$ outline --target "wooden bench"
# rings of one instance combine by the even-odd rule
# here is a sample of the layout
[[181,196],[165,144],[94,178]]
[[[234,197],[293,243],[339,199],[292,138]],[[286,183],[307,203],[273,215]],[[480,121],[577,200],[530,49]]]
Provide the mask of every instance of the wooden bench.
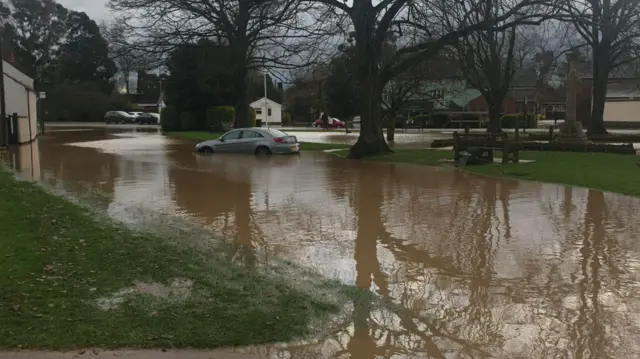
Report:
[[516,129],[516,140],[509,140],[507,133],[469,133],[468,128],[466,128],[464,133],[461,134],[456,131],[453,135],[454,139],[454,161],[458,163],[461,157],[461,152],[466,150],[478,153],[479,157],[493,162],[493,151],[502,151],[502,164],[506,164],[510,162],[519,163],[519,151],[518,134]]

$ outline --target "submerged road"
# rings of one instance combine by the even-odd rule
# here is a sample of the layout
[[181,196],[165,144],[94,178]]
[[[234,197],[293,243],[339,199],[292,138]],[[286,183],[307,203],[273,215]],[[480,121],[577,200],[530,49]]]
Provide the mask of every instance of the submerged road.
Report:
[[640,358],[640,241],[636,240],[640,229],[640,199],[586,189],[504,179],[484,178],[461,172],[414,166],[350,161],[321,153],[304,153],[299,156],[264,158],[228,155],[200,156],[192,152],[194,142],[166,138],[156,133],[100,129],[58,129],[4,158],[26,177],[82,193],[89,189],[104,193],[106,211],[114,218],[136,224],[173,215],[216,230],[225,240],[237,243],[238,252],[228,257],[246,265],[281,257],[314,268],[324,275],[370,290],[391,305],[381,308],[368,303],[356,303],[325,337],[310,342],[259,348],[255,354],[276,358],[368,358],[381,357],[410,358],[489,357],[504,358],[597,357]]

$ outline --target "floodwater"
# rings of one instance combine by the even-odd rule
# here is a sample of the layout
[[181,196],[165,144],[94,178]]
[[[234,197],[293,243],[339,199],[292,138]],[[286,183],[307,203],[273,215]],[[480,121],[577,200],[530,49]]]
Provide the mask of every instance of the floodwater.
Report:
[[255,353],[272,358],[601,358],[640,358],[640,243],[640,199],[591,190],[538,183],[484,178],[460,172],[408,165],[355,162],[316,152],[289,157],[257,158],[250,156],[200,156],[191,152],[194,142],[165,138],[156,133],[97,130],[79,131],[57,130],[5,157],[28,178],[63,184],[71,190],[97,189],[106,195],[109,215],[133,222],[140,213],[160,213],[180,216],[217,230],[226,240],[238,244],[232,259],[249,266],[278,257],[316,268],[322,274],[369,290],[389,304],[355,303],[346,316],[336,319],[331,332],[310,342],[255,348]]

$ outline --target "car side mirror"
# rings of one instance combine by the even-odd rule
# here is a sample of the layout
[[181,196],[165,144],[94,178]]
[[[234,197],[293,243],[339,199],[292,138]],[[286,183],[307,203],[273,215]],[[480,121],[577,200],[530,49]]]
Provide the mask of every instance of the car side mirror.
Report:
[[223,142],[225,141],[224,138],[219,138],[218,141]]

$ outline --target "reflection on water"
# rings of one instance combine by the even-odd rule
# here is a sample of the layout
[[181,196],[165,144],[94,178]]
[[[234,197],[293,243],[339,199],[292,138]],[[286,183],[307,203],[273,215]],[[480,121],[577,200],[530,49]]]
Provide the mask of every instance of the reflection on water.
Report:
[[180,215],[219,231],[230,243],[228,259],[251,267],[277,257],[316,267],[323,274],[370,290],[386,303],[354,302],[348,317],[337,318],[333,331],[310,342],[250,349],[260,354],[276,358],[543,358],[640,357],[640,348],[635,338],[640,332],[639,270],[640,246],[635,234],[640,228],[640,200],[603,192],[545,184],[483,178],[463,173],[415,166],[353,162],[319,153],[265,159],[245,156],[199,156],[192,153],[193,142],[172,140],[153,134],[86,131],[51,133],[38,144],[3,157],[31,176],[48,182],[62,181],[71,189],[95,188],[109,196],[108,213],[122,220],[136,221],[141,214],[158,212]]

